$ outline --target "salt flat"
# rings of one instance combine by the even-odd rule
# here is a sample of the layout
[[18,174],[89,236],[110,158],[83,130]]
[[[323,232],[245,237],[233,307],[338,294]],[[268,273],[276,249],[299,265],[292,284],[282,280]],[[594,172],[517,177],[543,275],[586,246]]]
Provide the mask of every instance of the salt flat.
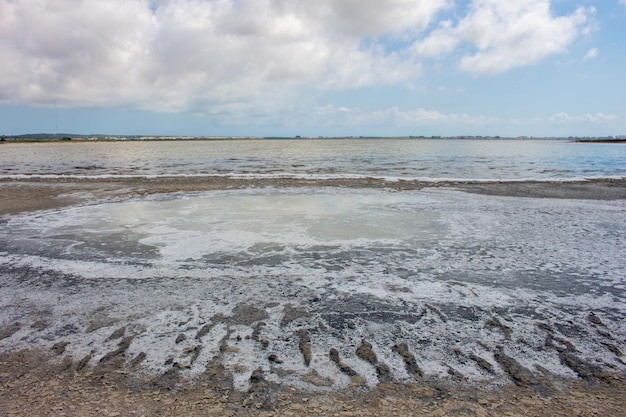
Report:
[[235,390],[248,391],[259,375],[273,384],[317,391],[342,389],[357,380],[370,389],[382,382],[412,383],[427,380],[448,380],[497,386],[514,383],[545,389],[545,377],[600,378],[606,373],[623,372],[624,306],[624,205],[622,200],[607,201],[484,196],[445,189],[398,191],[371,189],[264,188],[155,195],[149,198],[109,201],[21,215],[6,219],[1,236],[4,249],[1,257],[3,348],[6,352],[35,347],[60,351],[84,367],[101,366],[112,360],[138,373],[171,376],[175,382],[206,379],[207,369],[219,369],[215,379]]

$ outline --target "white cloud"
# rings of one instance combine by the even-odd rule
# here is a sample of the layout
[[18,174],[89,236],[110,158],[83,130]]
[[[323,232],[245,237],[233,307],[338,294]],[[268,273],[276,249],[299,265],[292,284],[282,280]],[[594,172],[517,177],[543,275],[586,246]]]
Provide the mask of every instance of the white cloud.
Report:
[[[458,60],[461,68],[474,73],[495,73],[536,62],[548,55],[564,51],[584,29],[594,9],[580,8],[566,16],[553,16],[549,0],[473,0],[468,9],[452,8],[457,2],[447,0],[209,0],[0,0],[0,102],[44,105],[135,108],[164,111],[187,111],[209,115],[227,124],[275,122],[287,114],[308,116],[308,108],[318,115],[326,111],[328,119],[313,119],[321,123],[336,121],[369,123],[379,120],[406,126],[429,122],[485,123],[484,118],[422,109],[400,110],[396,106],[374,111],[335,107],[317,109],[314,98],[325,92],[372,86],[413,83],[422,75],[422,57],[435,57],[472,49]],[[460,19],[437,22],[438,14],[446,9]]]
[[403,0],[333,0],[303,1],[283,0],[278,2],[283,8],[287,4],[296,4],[297,8],[317,24],[324,26],[326,30],[337,31],[356,36],[375,36],[390,33],[400,35],[407,32],[412,33],[418,32],[426,28],[437,12],[450,6],[452,0],[433,0],[425,1]]
[[453,51],[460,44],[461,40],[456,31],[452,26],[452,21],[447,20],[440,23],[440,28],[435,30],[424,40],[415,44],[414,49],[420,56],[433,57],[447,54]]
[[617,116],[613,114],[605,114],[601,112],[593,113],[588,113],[580,115],[571,115],[565,112],[560,112],[550,117],[550,120],[558,122],[585,122],[600,123],[615,120],[617,119]]
[[343,89],[375,84],[391,84],[418,78],[421,72],[420,63],[406,54],[386,51],[374,42],[366,47],[362,40],[384,35],[401,39],[424,30],[437,12],[448,6],[449,0],[418,2],[410,0],[322,0],[315,2],[303,0],[112,0],[108,1],[84,0],[0,0],[0,56],[4,57],[0,70],[0,102],[22,102],[45,105],[57,101],[59,105],[108,106],[126,105],[158,110],[182,110],[202,103],[206,107],[244,100],[252,101],[265,95],[292,94],[289,89]]
[[597,57],[598,53],[598,49],[596,48],[591,48],[585,55],[583,58],[583,62],[584,61]]
[[424,56],[435,56],[450,53],[462,44],[470,44],[475,51],[463,56],[459,62],[460,68],[471,73],[482,74],[490,74],[499,73],[517,67],[530,65],[552,54],[564,52],[583,30],[596,9],[579,7],[571,15],[554,17],[550,7],[550,0],[523,0],[511,1],[489,0],[473,0],[469,8],[469,13],[455,25],[447,23],[433,32],[425,39],[415,43],[414,50],[417,54]]

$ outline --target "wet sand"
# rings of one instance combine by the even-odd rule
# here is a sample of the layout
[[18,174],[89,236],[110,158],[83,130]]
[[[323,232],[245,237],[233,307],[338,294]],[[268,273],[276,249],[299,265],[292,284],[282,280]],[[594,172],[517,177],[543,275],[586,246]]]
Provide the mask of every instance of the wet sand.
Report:
[[626,179],[614,179],[562,182],[528,182],[512,181],[490,182],[456,182],[388,181],[377,179],[334,179],[328,180],[284,179],[240,179],[224,177],[161,177],[163,178],[103,179],[0,179],[0,215],[39,210],[56,208],[105,200],[138,197],[152,194],[182,192],[197,192],[215,190],[273,187],[277,188],[290,187],[319,187],[374,188],[397,190],[417,190],[425,188],[452,188],[479,194],[520,197],[607,200],[626,199]]
[[[71,416],[108,415],[187,415],[191,416],[256,415],[278,416],[297,415],[391,416],[396,415],[455,416],[561,416],[582,415],[622,416],[626,407],[626,379],[622,372],[599,371],[584,363],[576,363],[576,357],[563,347],[563,357],[578,374],[577,378],[550,378],[534,380],[503,354],[499,363],[511,377],[513,383],[497,389],[472,385],[456,380],[452,374],[448,380],[425,380],[410,384],[389,381],[369,390],[356,375],[349,387],[338,393],[313,393],[278,386],[253,373],[248,392],[237,392],[229,387],[222,369],[210,369],[198,380],[189,383],[163,375],[157,377],[135,373],[126,363],[123,334],[121,338],[119,352],[98,366],[90,367],[66,354],[62,345],[56,345],[49,351],[5,352],[0,341],[0,414],[8,416],[66,415]],[[530,182],[470,183],[387,182],[378,180],[342,180],[312,181],[288,179],[280,180],[241,180],[225,178],[161,178],[122,180],[0,180],[0,215],[55,208],[159,193],[188,192],[255,187],[297,187],[316,186],[393,189],[397,190],[443,187],[490,195],[525,197],[613,200],[626,198],[626,180],[611,180],[557,183]],[[0,332],[0,340],[10,336],[15,329],[3,328]],[[369,360],[367,345],[362,344],[360,358]]]

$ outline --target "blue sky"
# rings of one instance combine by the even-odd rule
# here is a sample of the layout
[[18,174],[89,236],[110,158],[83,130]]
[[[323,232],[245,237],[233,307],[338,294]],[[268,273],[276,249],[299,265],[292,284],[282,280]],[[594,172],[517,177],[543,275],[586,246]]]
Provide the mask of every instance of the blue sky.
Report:
[[0,135],[46,132],[175,135],[289,136],[404,135],[598,136],[626,135],[626,0],[302,0],[0,0]]

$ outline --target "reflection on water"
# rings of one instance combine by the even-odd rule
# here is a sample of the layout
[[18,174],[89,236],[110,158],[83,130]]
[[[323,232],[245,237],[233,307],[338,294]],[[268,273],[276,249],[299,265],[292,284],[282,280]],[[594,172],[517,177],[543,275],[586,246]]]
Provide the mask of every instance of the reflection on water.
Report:
[[377,177],[483,179],[545,179],[614,176],[625,176],[626,172],[623,162],[626,158],[626,146],[618,144],[575,143],[563,140],[473,140],[371,139],[311,140],[260,140],[82,143],[13,144],[3,147],[0,157],[0,175],[72,175],[95,176],[144,175],[152,176],[175,175],[300,175],[304,176],[327,175],[331,176],[356,175]]

